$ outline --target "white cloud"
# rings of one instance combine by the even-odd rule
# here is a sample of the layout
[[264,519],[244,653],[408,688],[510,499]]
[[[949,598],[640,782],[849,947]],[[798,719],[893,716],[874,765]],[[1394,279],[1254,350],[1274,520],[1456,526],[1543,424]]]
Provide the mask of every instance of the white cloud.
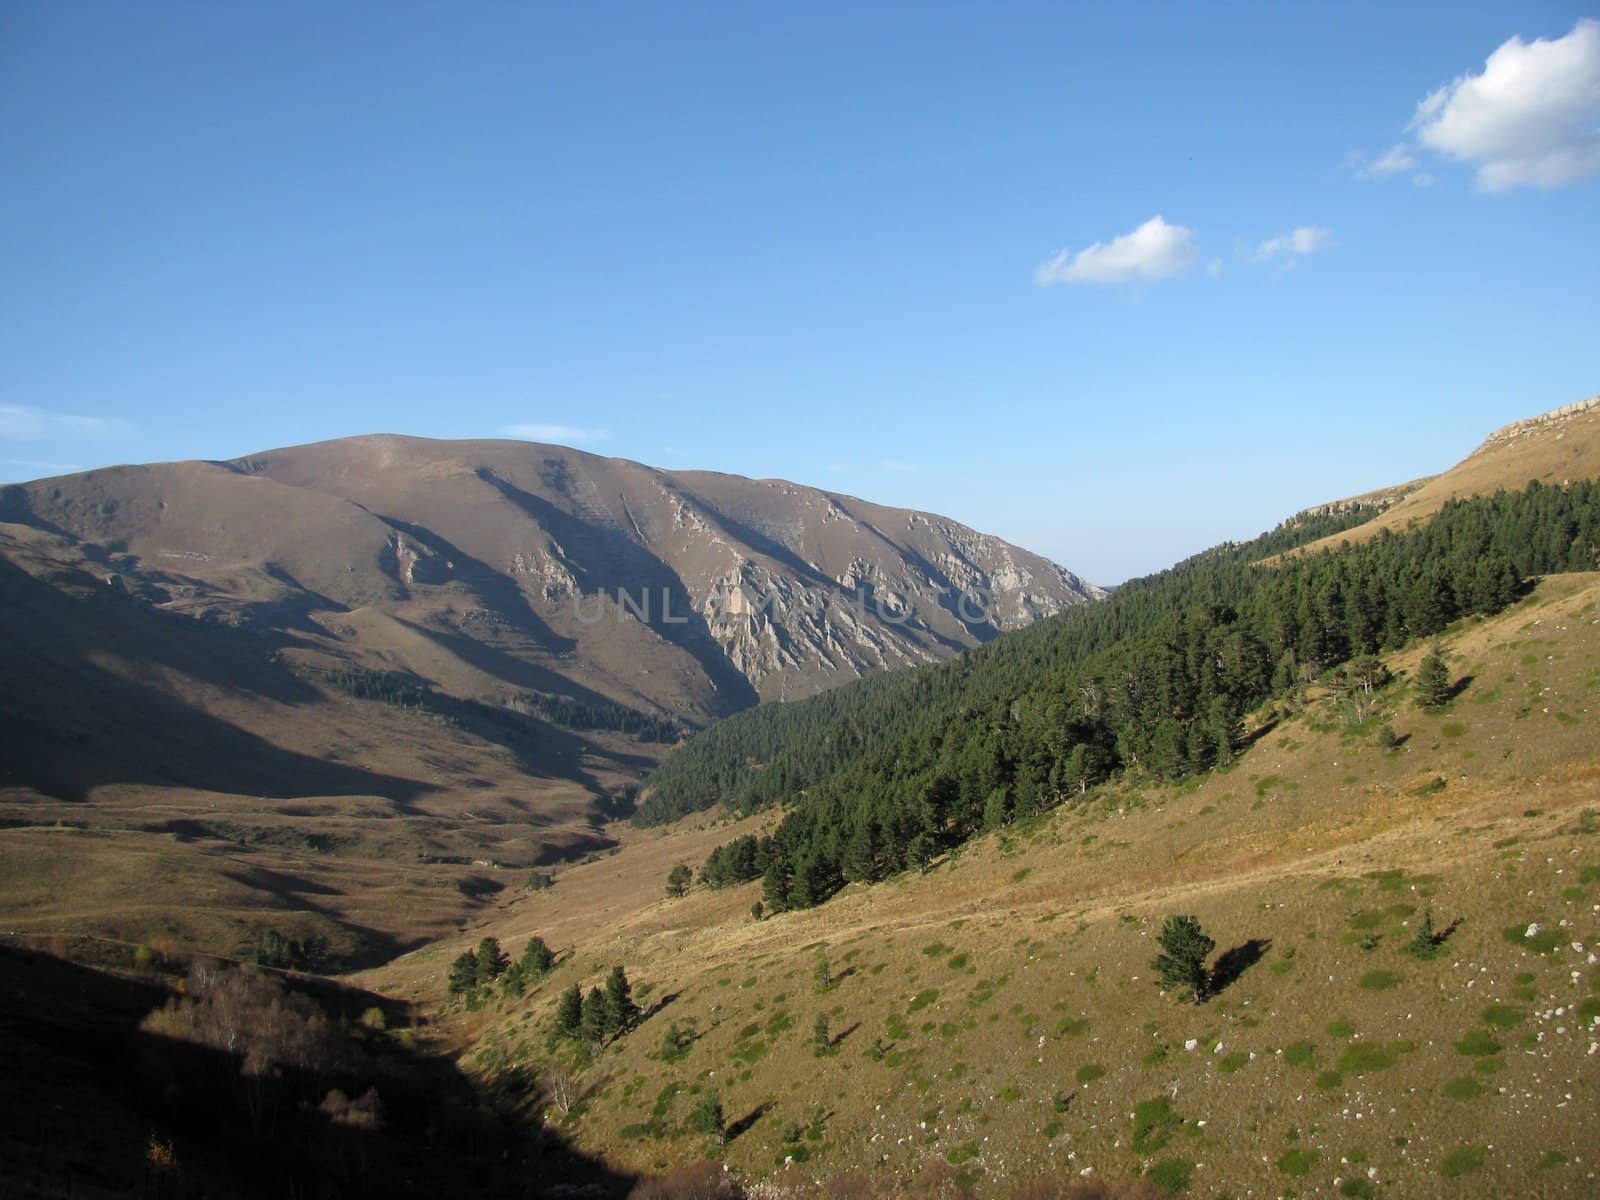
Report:
[[1213,259],[1208,264],[1206,268],[1207,274],[1213,278],[1220,278],[1224,272],[1224,262],[1220,259]]
[[1476,184],[1486,192],[1505,192],[1521,186],[1553,189],[1600,173],[1600,20],[1582,19],[1566,37],[1528,41],[1513,37],[1489,55],[1481,74],[1463,76],[1432,93],[1420,103],[1410,125],[1422,145],[1456,159],[1477,164]]
[[1356,168],[1356,173],[1363,178],[1382,178],[1417,168],[1418,162],[1408,145],[1402,142],[1394,145],[1370,163],[1364,163]]
[[117,418],[94,417],[62,413],[22,405],[0,404],[0,438],[15,440],[35,440],[51,437],[104,437],[133,432],[131,423]]
[[562,424],[524,423],[511,425],[500,429],[501,435],[521,440],[577,445],[587,444],[605,440],[610,434],[603,429],[576,427]]
[[1331,230],[1323,227],[1301,226],[1288,233],[1267,239],[1260,243],[1253,256],[1255,261],[1266,261],[1281,255],[1293,258],[1309,255],[1328,243],[1332,236]]
[[1036,282],[1041,287],[1061,283],[1114,283],[1156,280],[1181,276],[1193,267],[1198,253],[1193,244],[1194,231],[1183,226],[1170,224],[1158,214],[1128,234],[1116,237],[1108,243],[1096,243],[1078,252],[1063,250],[1036,269]]

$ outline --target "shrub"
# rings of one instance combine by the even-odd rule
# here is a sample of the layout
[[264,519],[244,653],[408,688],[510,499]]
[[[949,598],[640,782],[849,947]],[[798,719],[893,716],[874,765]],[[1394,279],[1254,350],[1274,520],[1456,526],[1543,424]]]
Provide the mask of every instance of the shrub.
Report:
[[715,1088],[704,1093],[687,1118],[690,1130],[711,1136],[720,1142],[725,1140],[726,1134],[725,1118],[719,1094]]

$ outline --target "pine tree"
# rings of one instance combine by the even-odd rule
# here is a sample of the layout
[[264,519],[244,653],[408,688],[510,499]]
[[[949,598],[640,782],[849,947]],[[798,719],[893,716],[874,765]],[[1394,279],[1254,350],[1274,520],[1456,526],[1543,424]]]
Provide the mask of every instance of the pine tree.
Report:
[[563,992],[559,998],[555,1016],[556,1028],[563,1036],[574,1037],[581,1033],[584,1011],[583,998],[579,985],[573,984],[570,988]]
[[528,973],[520,961],[510,965],[500,977],[500,988],[503,995],[510,997],[520,997],[525,993],[529,978]]
[[583,1040],[589,1044],[599,1046],[614,1031],[613,1014],[605,993],[598,987],[593,987],[582,1002],[580,1028]]
[[832,1047],[828,1016],[824,1013],[818,1015],[814,1024],[813,1033],[814,1050],[819,1056],[828,1053]]
[[710,1135],[720,1143],[726,1139],[725,1117],[718,1092],[714,1088],[705,1092],[698,1103],[688,1116],[688,1124],[692,1130]]
[[1212,701],[1208,715],[1209,734],[1214,750],[1216,767],[1226,767],[1232,763],[1242,738],[1242,731],[1239,720],[1232,712],[1226,699],[1220,696]]
[[693,879],[692,872],[686,864],[680,863],[672,868],[667,878],[666,889],[668,895],[675,898],[680,898],[687,894]]
[[1204,933],[1196,917],[1173,915],[1167,918],[1159,939],[1163,952],[1152,963],[1162,987],[1171,990],[1188,990],[1197,1005],[1206,999],[1209,977],[1206,962],[1215,947],[1215,941]]
[[480,941],[476,954],[477,969],[479,982],[488,982],[499,977],[509,965],[509,959],[503,952],[497,939],[492,937],[485,937]]
[[610,1033],[627,1032],[638,1020],[639,1010],[631,995],[631,987],[623,967],[619,965],[613,968],[606,980],[606,997],[610,1018]]
[[1441,649],[1436,643],[1419,665],[1416,680],[1418,704],[1426,708],[1439,708],[1450,699],[1451,682],[1448,667]]
[[1417,958],[1425,960],[1434,958],[1442,949],[1442,941],[1436,929],[1431,908],[1426,909],[1415,934],[1405,949],[1408,953]]
[[478,982],[478,958],[470,951],[464,951],[453,962],[449,972],[447,990],[449,997],[467,996],[475,990]]
[[763,880],[763,901],[768,911],[772,913],[780,912],[788,907],[790,880],[790,873],[785,859],[775,851],[764,873]]
[[554,956],[542,938],[536,936],[530,939],[526,946],[521,959],[521,964],[524,971],[530,978],[540,978],[549,972],[554,964]]
[[678,1023],[674,1022],[664,1034],[659,1054],[662,1061],[676,1062],[694,1042],[694,1036],[684,1031]]

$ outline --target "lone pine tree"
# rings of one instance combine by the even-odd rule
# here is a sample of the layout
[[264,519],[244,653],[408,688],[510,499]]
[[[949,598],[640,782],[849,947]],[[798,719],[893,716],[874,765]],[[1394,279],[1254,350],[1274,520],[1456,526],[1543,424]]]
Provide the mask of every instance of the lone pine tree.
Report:
[[1447,665],[1440,647],[1435,644],[1419,666],[1417,674],[1418,703],[1425,708],[1439,708],[1449,699],[1451,682]]
[[1208,993],[1209,975],[1206,963],[1215,946],[1215,941],[1204,933],[1197,917],[1173,915],[1167,918],[1159,939],[1163,952],[1151,963],[1163,988],[1178,991],[1188,991],[1196,1004],[1203,1002]]

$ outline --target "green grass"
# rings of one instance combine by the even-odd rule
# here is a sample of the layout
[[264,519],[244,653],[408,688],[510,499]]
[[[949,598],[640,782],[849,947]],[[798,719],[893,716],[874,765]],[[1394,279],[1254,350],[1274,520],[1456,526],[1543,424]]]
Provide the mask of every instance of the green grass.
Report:
[[765,1057],[769,1046],[763,1041],[755,1041],[734,1047],[731,1057],[748,1065],[753,1065]]
[[1250,1061],[1248,1052],[1230,1052],[1219,1061],[1219,1071],[1224,1074],[1232,1074],[1242,1069]]
[[1485,1093],[1487,1089],[1473,1077],[1463,1076],[1453,1079],[1443,1086],[1443,1094],[1449,1098],[1460,1101],[1471,1100]]
[[1187,1191],[1191,1187],[1195,1163],[1176,1158],[1167,1158],[1157,1161],[1145,1174],[1145,1178],[1175,1194]]
[[1087,1084],[1105,1075],[1105,1068],[1099,1063],[1090,1063],[1079,1068],[1075,1077],[1079,1084]]
[[1509,1005],[1495,1004],[1485,1009],[1481,1015],[1482,1022],[1494,1028],[1501,1029],[1511,1029],[1521,1024],[1526,1017],[1524,1010]]
[[1486,1057],[1498,1054],[1503,1046],[1484,1030],[1474,1030],[1455,1044],[1456,1052],[1469,1057]]
[[1397,1041],[1386,1045],[1365,1042],[1348,1045],[1335,1065],[1335,1070],[1342,1075],[1362,1075],[1389,1069],[1394,1066],[1402,1055],[1415,1049],[1414,1044],[1408,1041]]
[[[1546,955],[1553,953],[1563,942],[1562,931],[1558,928],[1545,928],[1534,923],[1524,923],[1507,927],[1502,930],[1502,937],[1509,943]],[[1536,932],[1530,937],[1527,931],[1532,927]]]
[[1300,1067],[1309,1066],[1315,1062],[1316,1054],[1313,1044],[1309,1041],[1302,1040],[1284,1048],[1283,1053],[1284,1061],[1291,1065]]
[[908,1013],[914,1013],[934,1003],[940,997],[939,989],[931,988],[918,993],[913,997],[908,1006]]
[[1320,1157],[1316,1151],[1302,1148],[1289,1151],[1279,1158],[1277,1165],[1280,1172],[1293,1178],[1302,1178],[1307,1176]]
[[1169,1100],[1165,1095],[1136,1104],[1133,1118],[1132,1149],[1138,1154],[1151,1155],[1165,1147],[1175,1130],[1183,1124],[1183,1119],[1172,1108]]
[[1354,1025],[1347,1019],[1340,1018],[1326,1025],[1325,1030],[1326,1034],[1331,1037],[1345,1039],[1353,1037],[1355,1033]]
[[1487,1150],[1483,1144],[1459,1148],[1451,1152],[1440,1162],[1439,1171],[1445,1178],[1455,1179],[1478,1171],[1482,1168]]
[[1359,986],[1365,990],[1377,991],[1390,990],[1398,986],[1401,981],[1401,977],[1392,972],[1385,970],[1377,970],[1364,974],[1359,981]]

